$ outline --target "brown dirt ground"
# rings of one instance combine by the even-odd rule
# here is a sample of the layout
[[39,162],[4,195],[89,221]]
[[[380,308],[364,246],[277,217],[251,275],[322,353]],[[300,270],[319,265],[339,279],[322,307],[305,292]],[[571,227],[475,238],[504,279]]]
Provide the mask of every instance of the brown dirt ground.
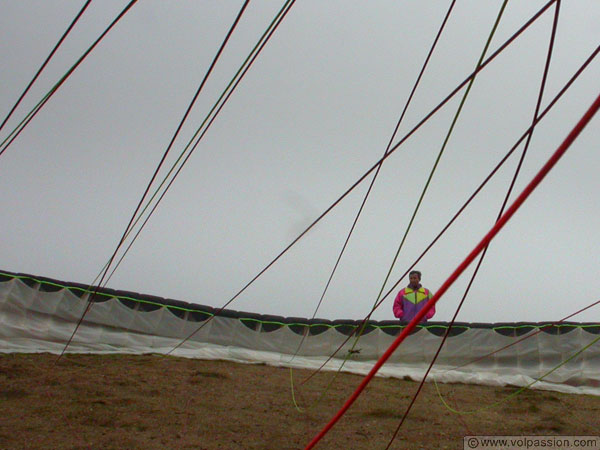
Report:
[[[312,371],[293,370],[297,401],[305,408],[298,412],[292,401],[290,369],[216,361],[209,361],[148,355],[65,355],[59,362],[54,354],[1,354],[0,359],[0,449],[301,449],[317,434],[359,384],[361,375],[339,374],[320,400],[319,398],[335,374],[321,371],[303,385],[298,386]],[[391,448],[414,449],[463,449],[463,435],[596,435],[600,420],[600,397],[528,390],[503,403],[470,415],[458,415],[443,407],[433,383],[427,383]],[[316,447],[326,449],[385,449],[419,383],[404,380],[376,378],[348,412]],[[516,388],[450,384],[441,384],[440,390],[446,401],[459,410],[472,411],[506,398]]]

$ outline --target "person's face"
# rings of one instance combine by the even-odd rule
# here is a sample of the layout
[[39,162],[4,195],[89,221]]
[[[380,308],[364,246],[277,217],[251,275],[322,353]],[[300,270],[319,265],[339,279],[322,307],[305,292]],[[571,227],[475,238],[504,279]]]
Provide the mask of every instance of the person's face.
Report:
[[416,274],[410,274],[409,277],[410,284],[414,286],[418,285],[420,281],[420,277]]

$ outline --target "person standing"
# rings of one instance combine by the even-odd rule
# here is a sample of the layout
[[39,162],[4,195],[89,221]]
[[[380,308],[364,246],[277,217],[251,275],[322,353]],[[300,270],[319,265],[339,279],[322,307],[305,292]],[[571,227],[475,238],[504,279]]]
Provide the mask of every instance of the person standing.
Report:
[[[421,285],[421,272],[414,270],[409,273],[409,285],[398,292],[393,305],[393,312],[395,317],[403,321],[411,321],[432,296],[431,291]],[[435,304],[427,313],[421,322],[421,324],[432,318],[435,313]]]

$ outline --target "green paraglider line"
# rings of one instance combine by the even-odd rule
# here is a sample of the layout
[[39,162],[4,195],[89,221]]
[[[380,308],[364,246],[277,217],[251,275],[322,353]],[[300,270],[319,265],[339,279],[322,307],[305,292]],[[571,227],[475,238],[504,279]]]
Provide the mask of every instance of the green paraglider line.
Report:
[[305,410],[301,407],[300,407],[296,399],[295,394],[294,383],[293,374],[293,370],[290,366],[290,379],[291,389],[292,401],[296,410],[302,414]]
[[[422,191],[396,253],[393,259],[389,270],[386,276],[376,300],[375,305],[378,302],[384,290],[402,248],[408,235],[425,196],[431,181],[451,136],[467,98],[474,83],[476,77],[473,77],[467,86],[450,126],[427,180]],[[481,55],[476,65],[476,69],[480,67],[483,61],[499,23],[505,8],[508,0],[504,0],[498,15],[490,33]]]
[[439,387],[435,379],[433,379],[438,395],[443,405],[450,411],[456,414],[465,415],[473,415],[500,405],[512,398],[515,397],[524,391],[545,378],[570,361],[575,358],[597,342],[600,341],[600,336],[593,340],[588,344],[552,369],[530,383],[520,388],[501,400],[472,411],[460,411],[453,408],[445,401],[439,389]]
[[[466,299],[472,285],[486,256],[489,246],[486,246],[481,254],[460,302],[432,360],[414,395],[396,429],[389,443],[387,448],[390,447],[411,410],[425,382],[428,375],[441,351],[461,309]],[[540,112],[541,103],[549,69],[557,27],[560,7],[560,0],[557,0],[549,46],[547,54],[540,88],[532,122],[533,127]],[[507,192],[504,199],[496,220],[499,220],[503,213],[507,204],[526,155],[535,128],[532,128],[527,137],[524,148]],[[500,12],[501,16],[507,2],[505,1]],[[500,19],[499,15],[494,28],[496,28]]]
[[[384,152],[384,156],[389,152],[400,126],[409,107],[435,49],[457,0],[452,0],[451,4],[438,31],[431,47],[428,53],[424,63],[415,82],[400,116],[396,124],[395,128]],[[315,318],[318,310],[323,300],[343,255],[371,192],[383,165],[383,161],[379,164],[372,179],[362,202],[360,206],[344,243],[334,266],[312,317]],[[473,82],[474,78],[470,81]]]
[[[436,35],[422,67],[413,86],[406,103],[398,120],[384,153],[384,157],[389,152],[400,126],[428,65],[439,40],[457,0],[453,0]],[[312,317],[314,319],[322,303],[351,237],[360,217],[383,165],[383,161],[378,166],[356,215],[340,252],[329,277]],[[302,338],[297,348],[289,362],[290,362],[296,357],[305,341],[307,334],[303,334]],[[318,403],[328,390],[335,379],[335,375],[317,400]],[[362,335],[367,322],[363,322],[356,341],[352,349],[353,351],[359,337]],[[342,370],[346,360],[344,360],[338,372]],[[294,395],[292,385],[292,396]]]
[[379,359],[354,392],[335,415],[325,426],[309,443],[305,449],[312,449],[338,421],[345,413],[364,390],[368,384],[383,365],[415,326],[424,318],[427,313],[454,283],[458,278],[499,232],[512,217],[525,201],[554,167],[600,108],[600,95],[598,95],[592,104],[561,144],[513,203],[479,243],[467,256],[442,285],[438,291],[417,314]]
[[[351,192],[367,178],[382,162],[393,154],[396,150],[441,109],[475,76],[481,71],[502,52],[549,8],[556,0],[550,0],[547,4],[542,7],[537,13],[522,26],[497,49],[478,69],[473,72],[454,89],[436,106],[428,113],[397,143],[391,148],[387,155],[381,158],[356,181],[335,201],[322,213],[302,232],[275,257],[220,308],[215,315],[217,315],[236,299],[251,285],[268,270],[293,246],[303,237],[322,219],[332,210]],[[209,322],[210,318],[200,326],[175,347],[171,352],[173,351],[200,331]]]
[[[473,77],[468,84],[452,121],[436,159],[421,193],[404,234],[376,299],[373,308],[378,304],[395,265],[402,248],[411,229],[435,172],[449,141],[455,126],[461,113],[467,98],[474,83],[476,77]],[[504,0],[497,17],[494,23],[475,68],[477,70],[483,62],[486,54],[500,21],[508,1]],[[367,322],[363,322],[363,325],[359,331],[350,351],[354,350],[362,335]],[[340,368],[340,372],[348,358],[347,355]]]
[[[388,291],[378,303],[363,320],[368,321],[373,312],[381,305],[394,290],[400,282],[416,265],[435,244],[454,222],[497,172],[517,148],[533,129],[546,115],[554,106],[557,102],[596,57],[600,51],[600,46],[598,46],[551,101],[533,123],[522,135],[507,153],[468,199],[429,245],[425,249],[417,259]],[[350,339],[353,335],[350,335],[317,371],[321,370],[328,361],[333,358]],[[313,373],[300,384],[308,382],[315,373]]]
[[[454,367],[443,372],[442,373],[450,372],[467,366],[473,364],[500,352],[528,339],[535,336],[548,328],[556,327],[560,328],[571,325],[560,325],[565,321],[586,310],[600,304],[600,300],[599,300],[575,312],[556,322],[553,322],[538,328],[538,330],[496,350],[488,353],[459,366]],[[578,327],[585,328],[594,326],[596,325],[578,325]],[[498,327],[493,329],[495,330],[507,328],[508,327]],[[523,328],[524,327],[516,327],[513,329]]]
[[[376,306],[362,321],[368,321],[371,315],[387,298],[397,287],[400,282],[418,263],[437,242],[466,208],[498,171],[533,129],[546,115],[566,92],[571,87],[574,82],[596,57],[600,51],[600,46],[598,46],[546,107],[536,120],[522,135],[513,146],[495,167],[474,192],[455,214],[415,261],[388,291]],[[318,370],[300,383],[305,383],[320,370],[323,368],[326,363],[336,355],[351,338],[351,334]],[[418,325],[418,327],[423,327],[423,325]]]

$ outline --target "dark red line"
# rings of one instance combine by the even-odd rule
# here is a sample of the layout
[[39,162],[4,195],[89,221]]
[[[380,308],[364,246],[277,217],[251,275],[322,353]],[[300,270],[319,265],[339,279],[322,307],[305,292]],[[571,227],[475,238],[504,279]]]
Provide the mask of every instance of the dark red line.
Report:
[[[380,159],[355,182],[333,203],[322,213],[302,232],[269,263],[248,282],[213,315],[206,320],[190,335],[185,339],[187,340],[197,333],[230,304],[236,299],[252,284],[272,266],[293,246],[302,238],[319,222],[359,185],[380,165],[433,116],[447,103],[467,84],[481,71],[504,50],[548,9],[556,0],[550,0],[547,4],[542,7],[536,14],[521,27],[488,58],[449,94],[397,143],[391,148],[389,152]],[[388,292],[379,304],[390,294]]]
[[0,156],[2,155],[43,107],[69,77],[83,61],[116,24],[130,9],[138,0],[131,0],[131,1],[99,37],[86,51],[58,82],[34,108],[29,114],[30,114],[26,121],[22,124],[16,133],[4,146],[0,151]]
[[[374,307],[364,319],[360,326],[370,319],[372,314],[387,298],[397,287],[401,280],[408,274],[438,241],[491,179],[503,165],[526,137],[541,120],[547,114],[581,74],[594,59],[600,51],[600,45],[592,53],[546,107],[537,117],[534,122],[522,135],[513,146],[489,174],[473,193],[432,241],[419,256],[398,279],[398,280],[388,291]],[[307,382],[329,362],[354,334],[351,334],[323,364],[323,365],[300,383],[303,384]]]
[[[141,206],[160,170],[181,129],[210,74],[237,25],[247,6],[250,0],[246,0],[229,30],[201,83],[178,126],[152,177],[147,186],[145,191],[136,208],[117,246],[108,262],[100,280],[91,297],[92,299],[102,285],[111,266],[119,250],[123,244],[135,218]],[[62,356],[67,349],[92,305],[92,302],[89,302],[78,322],[70,338],[67,342],[60,356]]]
[[[530,131],[527,136],[524,148],[522,152],[508,189],[506,193],[496,220],[500,218],[504,211],[508,202],[519,174],[530,144],[540,111],[542,99],[549,69],[557,29],[560,6],[560,0],[557,0],[551,35],[544,69]],[[486,246],[482,252],[461,299],[434,356],[430,362],[426,371],[411,401],[406,409],[393,434],[386,449],[389,449],[396,437],[400,429],[408,416],[420,393],[429,374],[437,360],[462,307],[478,274],[490,246]]]
[[87,8],[91,2],[91,0],[87,0],[87,1],[79,12],[69,26],[45,60],[21,95],[6,117],[0,125],[0,131],[4,127],[6,123],[12,115],[30,89],[46,66],[77,22]]
[[337,422],[355,401],[378,371],[408,335],[451,286],[477,256],[491,241],[522,205],[564,154],[583,129],[589,122],[600,107],[600,94],[554,153],[508,209],[478,244],[455,270],[434,295],[409,323],[403,331],[379,359],[355,391],[331,420],[307,445],[306,450],[311,449]]

